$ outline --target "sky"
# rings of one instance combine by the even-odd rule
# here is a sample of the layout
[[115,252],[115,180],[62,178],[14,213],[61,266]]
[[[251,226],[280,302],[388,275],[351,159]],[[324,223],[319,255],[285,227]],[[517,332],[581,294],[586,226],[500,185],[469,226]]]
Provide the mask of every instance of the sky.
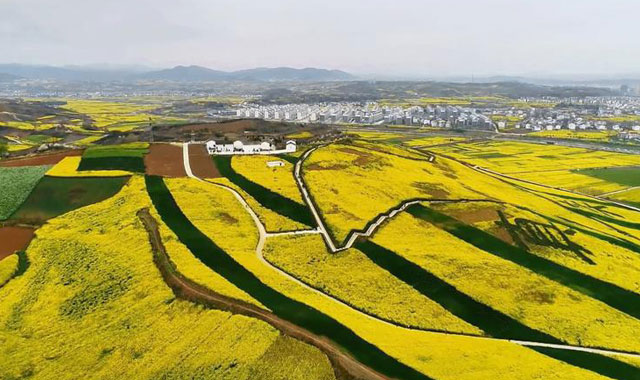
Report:
[[275,0],[8,0],[0,0],[0,63],[17,63],[59,65],[109,64],[140,65],[162,68],[177,65],[200,65],[219,70],[232,70],[256,67],[315,67],[339,69],[354,73],[428,77],[451,76],[577,74],[607,74],[640,73],[640,0]]

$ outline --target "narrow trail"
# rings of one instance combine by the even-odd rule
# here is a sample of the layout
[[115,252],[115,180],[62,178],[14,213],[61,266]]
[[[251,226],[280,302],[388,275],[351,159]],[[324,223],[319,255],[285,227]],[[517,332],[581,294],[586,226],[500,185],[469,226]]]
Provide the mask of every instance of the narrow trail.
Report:
[[[421,329],[407,327],[386,321],[377,317],[361,311],[346,303],[309,285],[288,273],[275,266],[266,260],[263,255],[263,250],[265,242],[268,237],[287,235],[312,234],[321,233],[333,253],[350,248],[358,237],[363,236],[368,237],[386,220],[393,217],[411,205],[422,202],[458,202],[462,200],[414,200],[408,201],[380,216],[363,232],[357,232],[353,234],[353,239],[350,238],[344,246],[336,248],[324,224],[310,198],[306,186],[302,180],[300,167],[304,160],[318,147],[307,150],[296,164],[294,173],[304,198],[313,214],[318,226],[316,230],[308,230],[277,233],[268,233],[256,214],[238,191],[225,185],[204,180],[194,175],[189,164],[188,143],[184,143],[183,148],[183,154],[185,169],[188,177],[219,187],[231,192],[251,216],[259,232],[259,239],[255,252],[259,261],[276,272],[283,277],[335,303],[345,306],[367,318],[388,326],[413,331],[419,331],[428,333],[459,336],[463,335],[474,339],[507,342],[527,347],[540,347],[571,351],[575,351],[614,356],[620,356],[640,359],[640,353],[633,353],[607,349],[591,348],[566,344],[553,344],[531,341],[505,339]],[[463,200],[469,202],[488,202],[488,200]]]
[[607,193],[601,194],[600,193],[599,197],[606,197],[608,196],[622,193],[635,190],[638,189],[640,189],[640,186],[633,186],[635,187],[631,187],[615,191]]

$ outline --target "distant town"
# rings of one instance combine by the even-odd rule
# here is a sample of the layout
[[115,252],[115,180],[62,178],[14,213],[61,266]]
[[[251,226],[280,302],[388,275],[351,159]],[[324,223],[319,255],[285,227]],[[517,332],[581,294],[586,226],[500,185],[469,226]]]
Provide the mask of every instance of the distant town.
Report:
[[499,131],[515,130],[528,131],[551,131],[558,130],[581,131],[615,131],[620,133],[623,138],[638,139],[640,134],[640,99],[636,97],[578,97],[574,98],[518,98],[518,105],[486,102],[482,106],[436,105],[416,106],[384,105],[377,102],[346,102],[303,104],[263,105],[250,103],[209,110],[208,117],[227,119],[238,118],[251,118],[285,122],[333,124],[400,125],[433,128],[480,129]]

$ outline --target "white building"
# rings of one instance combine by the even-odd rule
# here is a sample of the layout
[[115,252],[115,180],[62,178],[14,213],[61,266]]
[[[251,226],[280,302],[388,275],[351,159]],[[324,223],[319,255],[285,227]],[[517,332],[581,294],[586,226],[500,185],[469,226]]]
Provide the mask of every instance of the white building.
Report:
[[275,154],[296,152],[297,144],[293,139],[286,142],[285,149],[276,149],[274,145],[264,142],[257,144],[246,144],[240,141],[235,141],[231,144],[218,144],[213,140],[206,142],[206,149],[210,155],[234,155],[267,154]]

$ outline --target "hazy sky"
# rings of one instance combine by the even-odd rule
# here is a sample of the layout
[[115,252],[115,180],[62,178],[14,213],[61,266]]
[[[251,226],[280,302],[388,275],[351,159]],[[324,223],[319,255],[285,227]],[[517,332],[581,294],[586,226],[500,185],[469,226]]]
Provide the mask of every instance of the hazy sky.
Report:
[[321,67],[342,69],[356,73],[405,74],[430,76],[461,75],[560,73],[640,73],[640,0],[313,0],[23,0],[0,0],[0,62],[62,65],[99,63],[140,64],[162,67],[184,64],[194,64],[225,70],[265,66]]

